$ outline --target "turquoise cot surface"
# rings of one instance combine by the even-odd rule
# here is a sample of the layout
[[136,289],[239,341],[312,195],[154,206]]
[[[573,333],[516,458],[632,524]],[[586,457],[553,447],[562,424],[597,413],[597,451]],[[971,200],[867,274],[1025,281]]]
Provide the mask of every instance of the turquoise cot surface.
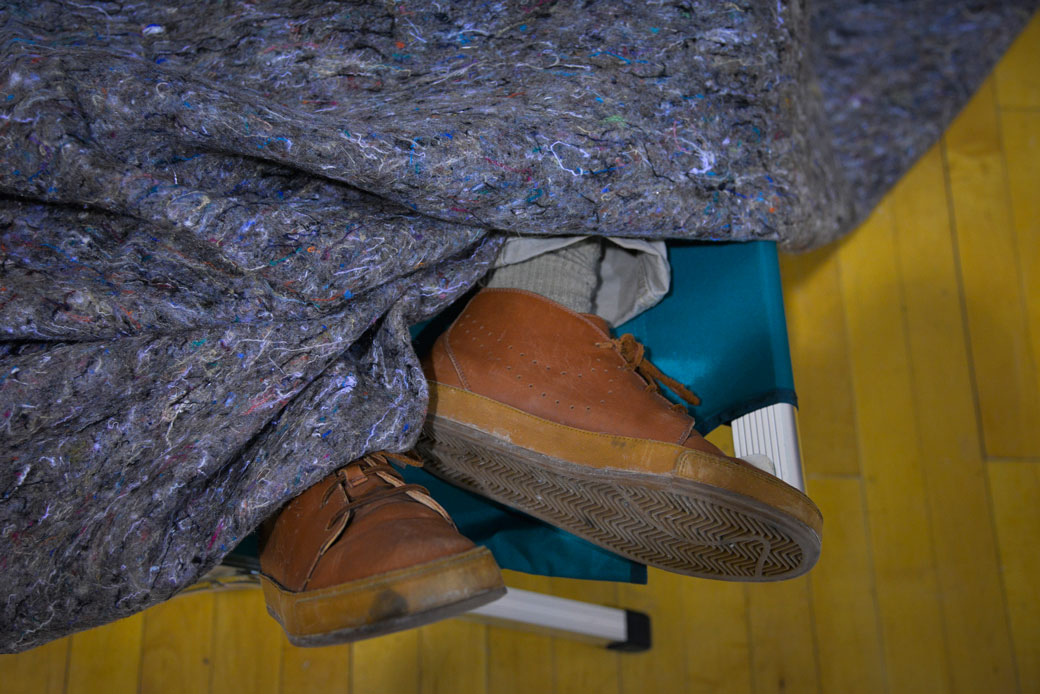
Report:
[[647,347],[650,359],[661,371],[688,387],[701,398],[701,405],[690,409],[702,435],[760,407],[783,402],[796,405],[776,245],[771,242],[717,244],[669,243],[669,258],[672,268],[672,291],[658,304],[618,328],[616,334],[631,333]]

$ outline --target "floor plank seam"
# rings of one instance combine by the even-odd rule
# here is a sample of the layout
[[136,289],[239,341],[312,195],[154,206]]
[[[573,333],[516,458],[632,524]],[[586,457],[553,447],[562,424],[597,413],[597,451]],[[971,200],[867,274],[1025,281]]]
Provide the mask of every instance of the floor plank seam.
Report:
[[216,646],[216,640],[218,611],[223,601],[219,593],[214,596],[213,610],[211,616],[211,626],[210,647],[207,684],[207,691],[212,692],[213,688],[215,669],[214,647]]
[[838,253],[841,245],[845,245],[851,237],[851,233],[835,249],[834,254],[835,272],[841,312],[841,329],[845,336],[846,351],[844,356],[846,366],[849,370],[849,382],[852,400],[851,406],[852,428],[856,453],[856,465],[859,478],[863,480],[863,452],[860,443],[861,437],[859,419],[859,402],[856,394],[855,379],[852,369],[850,346],[852,342],[851,330],[849,325],[843,279],[844,268]]
[[871,530],[870,516],[867,503],[866,484],[861,480],[858,485],[861,507],[862,511],[866,558],[871,579],[871,594],[879,651],[881,658],[881,674],[886,693],[891,691],[891,682],[889,676],[885,645],[885,637],[881,615],[880,604],[877,587],[877,577],[875,564]]
[[[969,374],[980,458],[987,461],[986,438],[983,423],[979,385],[975,367],[975,357],[973,344],[971,340],[971,328],[967,306],[967,296],[958,235],[958,223],[954,201],[946,134],[944,133],[939,142],[942,164],[955,272],[958,288],[963,336],[969,367]],[[1001,576],[999,588],[1004,614],[1003,622],[1008,631],[1010,643],[1014,644],[1014,633],[1011,629],[1011,618],[1005,580],[1003,576],[1003,562],[994,507],[994,501],[988,471],[983,477],[985,488],[990,526],[993,530],[998,563],[998,570]],[[1009,658],[1011,658],[1016,686],[1016,691],[1021,692],[1021,676],[1014,646]],[[999,94],[994,80],[990,87],[993,91],[993,97],[999,124]],[[1002,149],[1001,152],[1002,165],[1006,182],[1007,172]],[[1009,196],[1006,203],[1010,205]]]
[[143,690],[143,684],[145,675],[144,666],[145,652],[144,648],[145,644],[146,626],[148,615],[146,611],[140,620],[139,648],[138,661],[138,673],[136,691],[140,694]]
[[[998,85],[995,79],[993,82],[995,121],[997,136],[1000,147],[1000,161],[1004,184],[1004,202],[1009,213],[1009,220],[1013,231],[1017,229],[1016,212],[1010,185],[1011,179],[1007,159],[1004,134],[1004,125],[1001,114],[1004,109],[1000,106]],[[1029,290],[1025,271],[1022,266],[1021,254],[1016,253],[1014,257],[1014,270],[1016,274],[1019,291],[1019,309],[1022,315],[1027,334],[1025,346],[1026,356],[1034,374],[1034,385],[1040,386],[1040,382],[1036,382],[1039,355],[1034,353],[1032,340],[1027,337],[1031,331],[1029,306],[1027,300]],[[983,447],[985,453],[985,441]]]
[[957,283],[963,336],[969,368],[969,375],[972,393],[972,400],[978,445],[978,454],[982,459],[986,459],[985,440],[985,433],[983,425],[980,394],[977,376],[974,367],[975,363],[974,348],[972,343],[963,268],[961,263],[960,246],[958,236],[958,223],[953,198],[953,191],[949,165],[946,136],[944,132],[938,143],[941,156],[944,182],[955,273]]
[[[874,617],[881,657],[882,676],[885,692],[892,692],[892,685],[888,664],[887,649],[879,596],[877,587],[878,581],[877,569],[874,554],[873,534],[870,509],[863,470],[864,453],[863,448],[863,438],[860,428],[859,398],[850,355],[848,364],[850,372],[853,402],[852,407],[854,441],[861,480],[860,489],[865,538],[865,547],[867,555],[873,594]],[[844,268],[840,258],[836,258],[836,270],[842,310],[842,327],[845,333],[846,345],[854,344],[848,318],[843,276]],[[840,243],[847,245],[850,236]]]
[[62,690],[63,694],[69,691],[71,662],[71,636],[65,638],[66,642],[65,659],[65,669]]
[[[1003,576],[1003,561],[1001,557],[999,539],[996,535],[996,519],[989,475],[985,474],[983,482],[986,486],[986,493],[989,500],[989,512],[991,525],[994,530],[995,547],[1001,575],[1000,590],[1005,616],[1005,625],[1008,631],[1009,641],[1012,645],[1010,656],[1013,665],[1017,692],[1022,692],[1021,674],[1018,662],[1018,653],[1014,645],[1015,641],[1006,586]],[[1009,186],[1010,180],[1004,141],[1003,124],[997,83],[995,79],[992,84],[997,135],[1000,148],[1000,162],[1004,180],[1005,203],[1009,211],[1012,228],[1015,228],[1015,211]],[[1020,293],[1020,309],[1026,318],[1026,325],[1028,325],[1028,307],[1025,303],[1027,294],[1026,283],[1020,257],[1016,254],[1014,260],[1014,270],[1017,276]],[[1037,355],[1032,354],[1032,342],[1027,342],[1028,355],[1035,368]],[[982,443],[983,459],[988,458],[985,439]]]
[[806,580],[807,606],[809,614],[810,632],[812,638],[813,652],[813,659],[815,670],[815,677],[817,694],[823,694],[822,670],[820,659],[820,654],[819,639],[813,594],[813,585],[811,573]]
[[947,676],[947,684],[952,687],[954,683],[954,659],[949,635],[950,629],[946,598],[943,588],[936,539],[936,523],[933,505],[928,492],[931,488],[921,437],[923,412],[918,401],[918,379],[914,366],[913,350],[910,341],[910,331],[905,276],[900,250],[898,225],[894,211],[890,219],[889,232],[892,238],[893,264],[899,304],[899,320],[902,331],[902,346],[908,373],[908,383],[911,407],[913,439],[916,443],[916,459],[924,493],[924,509],[927,520],[926,534],[933,581],[939,594],[939,616]]
[[[922,433],[925,429],[923,418],[934,413],[927,411],[918,400],[921,388],[917,371],[914,367],[914,356],[911,338],[906,276],[900,244],[899,224],[894,221],[893,230],[894,265],[897,275],[904,343],[909,373],[909,382],[913,416],[914,436],[917,443],[917,458],[920,463],[920,472],[925,492],[924,504],[928,521],[928,544],[940,600],[939,604],[943,641],[951,687],[956,688],[954,665],[956,661],[950,639],[949,612],[951,608],[947,600],[937,548],[936,535],[937,523],[935,505],[929,491],[935,488],[925,460],[928,453],[922,440]],[[987,511],[990,518],[990,534],[993,545],[997,545],[996,528],[988,492],[985,497],[987,502]],[[972,363],[966,359],[963,367],[969,373],[973,371]],[[956,248],[951,248],[952,253],[956,254]],[[951,202],[947,196],[947,206]],[[1005,626],[1010,627],[1005,619]]]
[[[1004,618],[1005,626],[1008,630],[1008,641],[1012,644],[1010,656],[1015,676],[1015,691],[1022,692],[1021,672],[1018,663],[1018,650],[1015,646],[1015,635],[1011,625],[1011,608],[1008,598],[1007,583],[1004,579],[1004,559],[1000,553],[1000,540],[996,533],[996,514],[994,510],[995,501],[990,483],[988,470],[982,479],[986,487],[986,496],[989,501],[989,514],[993,532],[994,548],[996,552],[997,566],[1000,576],[1000,599],[1004,604]],[[1011,217],[1012,228],[1015,228],[1015,208],[1011,201],[1010,176],[1008,169],[1008,159],[1004,143],[1004,122],[1000,115],[1007,108],[1000,103],[1000,94],[997,81],[993,79],[993,101],[996,112],[996,127],[997,141],[1000,146],[1000,169],[1004,174],[1006,204]],[[1020,258],[1015,255],[1015,272],[1018,277],[1018,284],[1021,295],[1021,309],[1026,317],[1026,325],[1029,325],[1029,307],[1025,305],[1026,287]],[[1035,367],[1037,355],[1032,354],[1032,342],[1025,345],[1030,351],[1030,357]],[[983,458],[988,463],[989,457],[986,451],[986,439],[982,440]]]
[[822,473],[815,472],[811,473],[806,473],[806,480],[818,480],[822,481],[831,480],[852,480],[862,482],[863,478],[862,474],[832,473]]
[[996,543],[994,547],[997,555],[997,568],[1000,576],[999,587],[1001,598],[1004,608],[1004,621],[1008,630],[1011,647],[1010,657],[1012,662],[1016,686],[1016,692],[1022,693],[1021,673],[1018,661],[1018,652],[1016,646],[1015,633],[1012,627],[1010,604],[1008,599],[1005,575],[1005,561],[999,535],[997,531],[998,527],[994,507],[996,501],[993,496],[992,486],[989,472],[987,469],[983,479],[988,500],[990,520],[994,529]]
[[747,583],[742,586],[743,590],[745,625],[747,635],[748,647],[749,671],[749,680],[752,692],[759,692],[758,688],[756,668],[754,634],[751,621],[750,597]]
[[1001,456],[999,457],[988,457],[984,458],[984,463],[1003,464],[1014,464],[1031,463],[1040,464],[1040,456],[1025,456],[1021,457]]

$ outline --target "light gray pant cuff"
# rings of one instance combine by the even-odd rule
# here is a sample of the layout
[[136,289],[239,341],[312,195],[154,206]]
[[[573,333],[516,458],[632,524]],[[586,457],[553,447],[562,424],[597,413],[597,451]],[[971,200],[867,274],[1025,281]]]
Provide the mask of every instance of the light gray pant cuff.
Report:
[[[666,295],[670,287],[670,270],[665,242],[610,237],[603,239],[602,255],[590,264],[591,249],[598,240],[580,236],[554,237],[524,237],[508,239],[498,257],[487,286],[521,288],[541,294],[578,312],[595,313],[614,326],[620,325],[656,304]],[[564,253],[566,261],[561,263],[551,258]],[[569,255],[571,247],[575,247],[573,255]]]
[[[562,247],[556,247],[508,264],[499,265],[488,275],[487,286],[494,288],[520,288],[537,293],[580,313],[591,313],[598,280],[602,247],[601,239],[585,237]],[[518,241],[522,243],[528,239],[512,239],[506,243],[505,248]]]

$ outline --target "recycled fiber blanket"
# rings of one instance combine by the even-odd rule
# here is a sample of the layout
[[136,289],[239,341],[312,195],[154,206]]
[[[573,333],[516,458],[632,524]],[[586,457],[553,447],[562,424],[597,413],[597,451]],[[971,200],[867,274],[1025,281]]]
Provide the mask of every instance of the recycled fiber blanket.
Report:
[[777,240],[790,250],[818,246],[849,229],[937,135],[1031,13],[1034,2],[821,3],[811,17],[804,2],[371,2],[260,1],[248,3],[13,2],[0,7],[0,600],[0,650],[16,651],[142,610],[194,582],[264,518],[336,467],[370,450],[409,448],[424,418],[428,391],[406,330],[459,296],[482,275],[507,235],[562,233],[674,238]]

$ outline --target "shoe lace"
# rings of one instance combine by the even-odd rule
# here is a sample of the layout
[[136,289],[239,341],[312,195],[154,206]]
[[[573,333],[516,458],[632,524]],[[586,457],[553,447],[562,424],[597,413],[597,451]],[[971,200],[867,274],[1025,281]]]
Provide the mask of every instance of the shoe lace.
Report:
[[[648,392],[660,392],[660,385],[664,385],[686,402],[695,407],[702,402],[698,396],[681,383],[665,374],[648,359],[645,354],[645,347],[631,334],[624,334],[618,338],[612,338],[608,341],[596,343],[596,347],[613,349],[618,352],[626,364],[626,370],[633,371],[639,374],[647,384],[646,388]],[[686,407],[679,403],[674,403],[670,407],[679,412],[686,412]]]
[[[405,495],[417,502],[435,511],[454,527],[454,523],[445,509],[430,496],[428,490],[420,485],[405,483],[391,461],[414,467],[423,467],[422,461],[410,455],[383,451],[368,454],[337,470],[335,479],[324,493],[319,507],[326,507],[337,489],[342,491],[347,500],[346,504],[339,508],[326,524],[325,531],[333,531],[319,551],[314,564],[343,534],[353,518],[357,509],[378,501],[400,495]],[[355,499],[351,492],[352,486],[362,483],[372,474],[387,484],[389,488],[378,490]]]

